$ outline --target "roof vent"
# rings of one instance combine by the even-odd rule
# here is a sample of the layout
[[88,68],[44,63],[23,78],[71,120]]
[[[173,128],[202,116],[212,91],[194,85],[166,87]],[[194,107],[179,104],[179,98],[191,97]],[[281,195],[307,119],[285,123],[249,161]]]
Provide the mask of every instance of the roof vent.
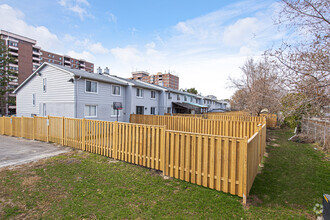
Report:
[[104,74],[105,74],[109,75],[110,71],[108,67],[107,66],[104,70]]
[[100,66],[99,68],[98,66],[97,73],[101,75],[102,74],[102,70]]

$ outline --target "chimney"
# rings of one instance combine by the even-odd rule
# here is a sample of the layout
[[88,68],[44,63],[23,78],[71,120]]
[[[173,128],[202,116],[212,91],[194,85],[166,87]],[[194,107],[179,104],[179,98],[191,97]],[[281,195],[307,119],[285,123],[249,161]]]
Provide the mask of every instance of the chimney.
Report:
[[102,74],[102,70],[99,66],[98,68],[97,71],[98,72],[96,73],[101,75]]
[[110,71],[108,67],[107,66],[104,70],[104,74],[105,74],[109,75]]

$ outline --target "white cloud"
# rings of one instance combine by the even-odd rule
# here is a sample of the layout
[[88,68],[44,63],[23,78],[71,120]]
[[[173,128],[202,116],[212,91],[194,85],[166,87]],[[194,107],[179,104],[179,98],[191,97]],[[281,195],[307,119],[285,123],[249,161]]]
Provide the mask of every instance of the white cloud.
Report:
[[109,52],[109,50],[103,47],[101,43],[99,42],[97,43],[92,44],[89,46],[89,50],[95,54],[105,54]]
[[55,34],[50,32],[46,27],[42,26],[34,26],[27,24],[24,20],[24,15],[21,11],[17,10],[6,4],[2,4],[4,5],[0,5],[0,29],[6,30],[11,32],[37,40],[38,45],[47,50],[56,49],[57,51],[62,49],[62,45],[58,38]]
[[85,38],[84,40],[76,40],[75,43],[74,43],[77,48],[84,48],[85,50],[89,50],[91,52],[95,54],[105,54],[109,53],[109,49],[105,48],[100,42],[96,42],[96,43],[93,42],[89,39]]
[[67,55],[80,59],[84,59],[90,61],[96,60],[95,59],[95,57],[89,52],[88,51],[78,52],[72,50],[68,52]]
[[108,21],[113,23],[117,23],[117,17],[112,13],[109,12],[107,13],[108,17]]
[[90,5],[88,1],[86,0],[62,0],[58,1],[59,4],[60,5],[68,10],[69,10],[75,13],[79,16],[81,20],[84,20],[85,17],[94,17],[87,11],[86,7],[89,7]]
[[124,48],[119,48],[119,47],[111,49],[111,52],[117,60],[123,63],[130,64],[134,64],[143,61],[143,58],[141,53],[140,53],[138,49],[133,46],[128,46]]
[[259,31],[262,27],[260,23],[257,18],[253,17],[246,17],[248,18],[241,19],[236,22],[232,25],[229,26],[225,28],[224,35],[223,40],[224,38],[224,43],[231,46],[240,46],[245,44],[252,40],[254,40],[255,36]]

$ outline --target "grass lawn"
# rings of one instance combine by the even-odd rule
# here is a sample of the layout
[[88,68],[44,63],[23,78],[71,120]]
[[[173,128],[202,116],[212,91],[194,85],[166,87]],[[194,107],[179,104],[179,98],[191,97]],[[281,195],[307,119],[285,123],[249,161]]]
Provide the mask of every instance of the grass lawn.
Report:
[[146,219],[153,218],[174,218],[249,219],[295,219],[314,218],[312,210],[315,204],[321,202],[322,194],[330,191],[330,162],[325,160],[325,154],[314,150],[312,145],[295,143],[286,141],[292,133],[281,130],[267,132],[273,140],[267,148],[269,156],[265,161],[264,168],[255,180],[250,193],[249,205],[246,209],[241,206],[241,198],[178,180],[174,179],[164,179],[158,172],[123,162],[114,161],[108,158],[83,152],[75,151],[49,159],[22,166],[13,170],[4,169],[0,171],[0,218],[31,218],[83,219],[110,218]]

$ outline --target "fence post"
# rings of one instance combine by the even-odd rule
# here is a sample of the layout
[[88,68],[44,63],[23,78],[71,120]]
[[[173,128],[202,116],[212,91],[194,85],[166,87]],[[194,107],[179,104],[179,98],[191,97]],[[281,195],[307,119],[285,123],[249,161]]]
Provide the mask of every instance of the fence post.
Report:
[[61,143],[63,147],[64,145],[64,140],[65,132],[64,134],[65,130],[64,132],[65,127],[64,123],[65,121],[63,116],[62,119],[62,143]]
[[5,128],[6,130],[5,125],[5,116],[3,116],[2,119],[3,125],[3,129],[2,133],[4,136],[5,132]]
[[245,205],[247,204],[248,184],[248,148],[248,137],[246,137],[244,138],[243,153],[243,161],[244,159],[243,174],[243,205]]
[[14,126],[13,125],[13,116],[10,117],[11,127],[11,132],[10,136],[13,136],[13,132],[14,134],[13,130]]
[[33,120],[33,128],[32,132],[33,140],[35,140],[35,121],[36,119],[34,115]]
[[163,175],[165,175],[165,145],[166,147],[165,142],[165,127],[164,125],[162,129],[161,127],[161,144],[160,142],[161,150],[161,156],[162,154],[161,161],[161,165],[160,170],[163,171]]
[[85,118],[83,118],[82,121],[82,148],[85,152],[86,149],[85,144],[85,135],[86,137],[85,130]]
[[24,127],[24,120],[23,122],[24,118],[25,117],[21,116],[21,137],[24,137],[23,133]]
[[49,142],[49,116],[48,114],[46,123],[47,129],[47,137],[46,141]]

